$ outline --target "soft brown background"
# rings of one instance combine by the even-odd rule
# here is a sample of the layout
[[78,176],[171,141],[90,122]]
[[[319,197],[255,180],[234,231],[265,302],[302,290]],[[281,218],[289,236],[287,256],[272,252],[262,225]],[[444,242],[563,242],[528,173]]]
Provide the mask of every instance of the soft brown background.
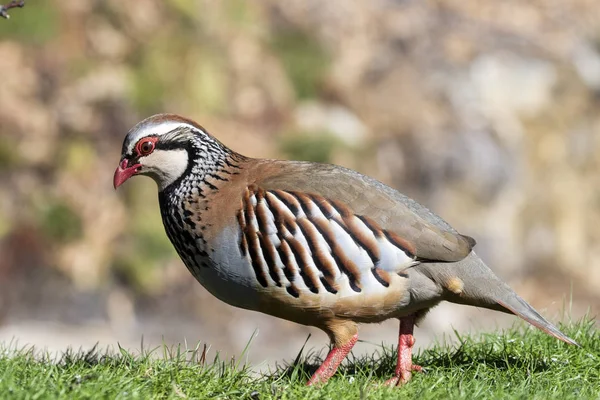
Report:
[[[239,355],[255,330],[259,331],[248,356],[254,363],[292,360],[310,329],[227,306],[214,299],[192,279],[169,245],[160,222],[155,184],[137,177],[115,193],[111,181],[125,133],[137,121],[156,112],[175,112],[197,120],[226,144],[249,156],[307,159],[337,163],[373,176],[426,204],[464,233],[478,238],[478,253],[525,298],[556,322],[565,314],[577,319],[589,309],[594,316],[600,309],[600,9],[596,0],[484,1],[468,0],[406,1],[287,0],[241,1],[148,0],[130,1],[57,0],[27,2],[26,8],[11,10],[12,19],[0,23],[0,341],[33,344],[55,351],[95,344],[138,348],[143,334],[146,345],[204,341],[228,355]],[[420,346],[449,332],[492,331],[515,320],[497,313],[446,304],[437,308],[416,335]],[[374,344],[395,342],[395,322],[364,328],[362,338]],[[327,339],[318,331],[308,346],[322,348]],[[362,344],[358,352],[373,351],[373,345]]]

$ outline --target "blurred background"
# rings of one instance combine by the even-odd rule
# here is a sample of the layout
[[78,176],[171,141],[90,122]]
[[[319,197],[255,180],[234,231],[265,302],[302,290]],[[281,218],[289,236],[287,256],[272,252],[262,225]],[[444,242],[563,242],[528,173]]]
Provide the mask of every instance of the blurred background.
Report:
[[[164,233],[158,209],[156,187],[149,178],[134,179],[115,193],[111,178],[118,162],[122,140],[132,124],[156,112],[173,112],[195,119],[223,142],[248,156],[311,160],[341,164],[377,178],[430,207],[465,234],[476,237],[478,254],[523,297],[554,321],[600,312],[600,10],[596,0],[508,1],[454,0],[416,1],[278,0],[248,1],[155,0],[119,1],[69,0],[29,1],[0,25],[0,341],[34,345],[54,351],[99,345],[139,349],[143,335],[145,345],[202,341],[228,356],[239,355],[254,332],[258,330],[248,356],[256,365],[294,359],[309,331],[315,333],[307,347],[324,348],[328,338],[315,330],[225,305],[208,294],[181,264]],[[496,330],[515,321],[513,317],[462,306],[443,305],[435,309],[417,333],[418,347],[457,329],[462,333]],[[397,322],[364,327],[358,353],[372,351],[376,344],[396,342]]]

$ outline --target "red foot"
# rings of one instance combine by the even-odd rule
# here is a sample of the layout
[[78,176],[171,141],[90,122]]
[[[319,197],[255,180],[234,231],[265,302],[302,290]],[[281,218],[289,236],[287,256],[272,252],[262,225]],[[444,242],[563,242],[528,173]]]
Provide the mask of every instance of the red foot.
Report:
[[330,352],[322,364],[313,375],[307,383],[308,386],[325,383],[336,371],[339,365],[351,350],[357,341],[359,336],[355,334],[348,343],[338,348],[334,347]]
[[415,341],[413,334],[415,317],[411,315],[400,319],[400,324],[398,344],[398,359],[394,377],[386,381],[384,385],[391,386],[398,386],[406,383],[412,378],[412,371],[422,372],[422,367],[417,365],[412,365],[412,351]]
[[[387,386],[391,387],[396,386],[400,386],[405,383],[406,383],[411,379],[412,375],[410,371],[402,371],[401,376],[395,376],[385,381],[384,385]],[[412,365],[411,369],[415,372],[422,372],[423,368],[421,366],[417,365]]]

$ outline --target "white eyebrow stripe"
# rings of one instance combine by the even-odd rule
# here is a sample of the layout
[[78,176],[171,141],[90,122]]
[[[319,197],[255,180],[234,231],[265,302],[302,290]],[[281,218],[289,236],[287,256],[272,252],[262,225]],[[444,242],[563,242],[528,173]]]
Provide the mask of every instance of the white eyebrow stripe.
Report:
[[198,129],[194,126],[186,123],[170,121],[165,121],[158,124],[153,124],[148,127],[144,127],[141,131],[148,134],[160,136],[168,133],[178,128],[184,127],[188,128],[192,130],[196,130]]
[[154,124],[154,123],[146,125],[142,123],[141,126],[137,126],[132,129],[131,133],[134,133],[129,144],[128,153],[133,153],[134,148],[136,144],[141,138],[153,135],[160,136],[164,135],[176,129],[184,127],[193,130],[198,130],[198,128],[192,125],[186,123],[173,121],[165,121],[158,124]]

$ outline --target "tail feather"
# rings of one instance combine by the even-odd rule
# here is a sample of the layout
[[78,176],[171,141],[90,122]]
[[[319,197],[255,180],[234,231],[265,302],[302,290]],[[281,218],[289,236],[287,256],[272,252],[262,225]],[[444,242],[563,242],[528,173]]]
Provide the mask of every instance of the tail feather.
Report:
[[555,326],[543,317],[530,305],[517,295],[513,293],[515,301],[519,303],[514,305],[498,300],[497,301],[498,304],[546,333],[568,344],[579,346],[577,342],[567,336],[563,333]]
[[[416,298],[422,297],[426,300],[428,295],[435,296],[435,288],[427,286],[427,280],[438,285],[443,289],[443,299],[455,303],[487,308],[516,315],[548,334],[566,343],[579,346],[576,342],[567,336],[538,313],[535,309],[519,296],[505,283],[496,276],[473,251],[467,258],[455,263],[423,263],[416,266],[411,277],[413,281],[412,295]],[[454,287],[448,284],[457,278],[462,284]]]

